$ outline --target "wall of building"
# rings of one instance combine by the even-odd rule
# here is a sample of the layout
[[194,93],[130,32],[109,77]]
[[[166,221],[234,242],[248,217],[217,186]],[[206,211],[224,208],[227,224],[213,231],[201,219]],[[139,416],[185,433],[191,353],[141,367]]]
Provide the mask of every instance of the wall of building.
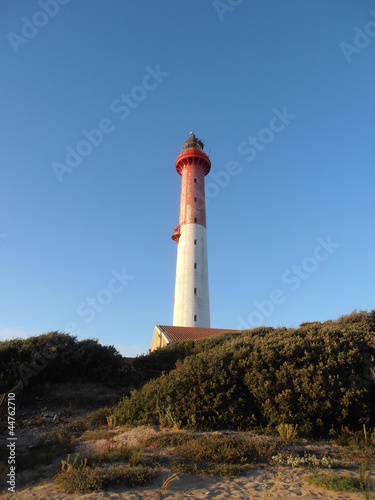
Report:
[[158,327],[159,326],[155,326],[154,330],[151,344],[150,351],[153,351],[161,347],[166,347],[169,343]]

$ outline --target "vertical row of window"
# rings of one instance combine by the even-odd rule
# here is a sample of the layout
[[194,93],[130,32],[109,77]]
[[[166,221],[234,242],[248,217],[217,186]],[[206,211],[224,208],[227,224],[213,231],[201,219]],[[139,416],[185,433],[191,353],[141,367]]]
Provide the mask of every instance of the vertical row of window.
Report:
[[[194,322],[197,322],[197,315],[194,315]],[[197,293],[197,288],[194,288],[194,295],[198,294]],[[194,265],[194,269],[197,269],[197,264],[195,261]],[[194,241],[194,245],[196,245],[197,244],[197,240],[195,239]],[[195,177],[194,179],[194,183],[197,183],[197,179]],[[197,197],[194,197],[194,201],[196,202],[197,201]],[[197,222],[197,218],[195,218],[194,220],[195,224]]]
[[[197,200],[197,197],[194,197],[194,202],[198,201]],[[196,177],[195,179],[194,177],[194,183],[198,182],[197,181]],[[197,223],[197,219],[195,216],[194,221],[196,223]]]

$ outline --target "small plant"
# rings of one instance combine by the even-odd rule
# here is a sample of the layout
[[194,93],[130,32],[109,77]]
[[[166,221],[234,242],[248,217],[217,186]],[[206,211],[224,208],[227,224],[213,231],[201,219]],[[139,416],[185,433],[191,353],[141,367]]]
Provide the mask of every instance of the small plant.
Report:
[[159,493],[159,499],[161,500],[164,496],[164,492],[166,492],[173,483],[179,479],[178,475],[175,473],[173,473],[173,474],[167,477],[163,482],[162,487]]
[[289,424],[285,423],[282,423],[278,425],[277,430],[279,434],[281,439],[285,444],[289,444],[296,438],[298,433],[297,431],[298,425]]
[[171,409],[169,405],[163,412],[158,408],[157,410],[161,427],[165,427],[175,429],[180,429],[182,424],[182,421],[177,419],[173,414]]
[[72,434],[65,432],[59,432],[57,435],[58,442],[60,446],[64,451],[64,453],[70,453],[72,450],[74,444],[75,438]]
[[137,449],[134,449],[131,454],[129,458],[129,463],[130,465],[135,467],[141,465],[144,461],[144,450],[141,448]]
[[110,429],[114,429],[116,426],[116,422],[117,420],[115,415],[109,415],[106,417],[108,428]]
[[331,468],[339,466],[339,461],[331,457],[325,455],[321,458],[317,458],[315,454],[309,454],[305,453],[304,456],[296,455],[292,453],[283,453],[281,452],[271,458],[274,464],[287,466],[292,467],[299,467],[303,466],[307,467],[324,468]]

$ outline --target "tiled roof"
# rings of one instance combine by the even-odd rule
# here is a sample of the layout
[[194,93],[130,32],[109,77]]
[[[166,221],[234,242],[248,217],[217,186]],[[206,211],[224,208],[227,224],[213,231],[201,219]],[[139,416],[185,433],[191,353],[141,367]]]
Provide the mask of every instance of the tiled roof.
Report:
[[169,339],[173,342],[192,340],[198,340],[206,338],[218,336],[227,333],[240,333],[240,330],[219,329],[215,328],[185,327],[159,325],[158,327],[166,334]]

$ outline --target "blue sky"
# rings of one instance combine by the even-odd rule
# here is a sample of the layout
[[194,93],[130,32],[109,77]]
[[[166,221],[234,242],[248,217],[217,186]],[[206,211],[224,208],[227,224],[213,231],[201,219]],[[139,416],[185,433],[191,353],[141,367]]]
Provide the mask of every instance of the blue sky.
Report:
[[375,112],[375,6],[371,0],[283,0],[183,0],[137,1],[55,0],[0,1],[0,117],[1,123],[0,146],[0,340],[60,330],[115,346],[127,356],[148,352],[154,324],[172,324],[177,245],[170,238],[178,219],[180,179],[173,165],[191,129],[204,142],[212,163],[211,173],[206,178],[211,327],[241,328],[265,325],[298,326],[301,322],[332,319],[356,309],[374,309]]

